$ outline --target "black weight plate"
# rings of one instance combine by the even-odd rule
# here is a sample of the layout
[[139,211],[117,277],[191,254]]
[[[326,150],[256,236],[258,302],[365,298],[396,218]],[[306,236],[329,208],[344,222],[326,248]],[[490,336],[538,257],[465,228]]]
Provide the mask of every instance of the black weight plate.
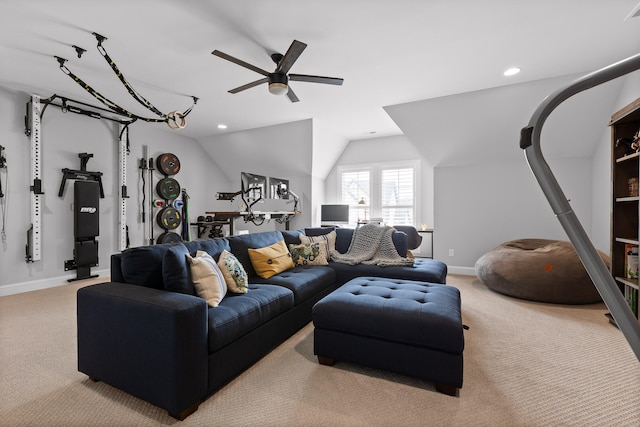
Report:
[[181,194],[181,190],[180,185],[176,179],[172,178],[166,178],[159,180],[156,186],[156,190],[159,196],[166,200],[172,200],[177,198]]
[[157,240],[156,240],[158,244],[166,243],[181,242],[182,240],[180,235],[174,232],[164,232],[158,236]]
[[178,158],[175,154],[170,153],[166,153],[161,155],[156,158],[156,165],[158,170],[165,175],[168,176],[177,174],[180,170],[180,162]]
[[172,207],[164,207],[158,214],[156,218],[158,225],[165,230],[169,230],[177,228],[181,223],[181,216],[179,211]]

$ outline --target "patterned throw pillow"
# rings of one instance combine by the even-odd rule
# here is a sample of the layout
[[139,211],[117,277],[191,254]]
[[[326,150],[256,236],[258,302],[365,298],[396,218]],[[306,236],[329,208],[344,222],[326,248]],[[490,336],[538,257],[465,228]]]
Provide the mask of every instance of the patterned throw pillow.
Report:
[[267,279],[277,274],[295,267],[295,265],[283,239],[273,244],[264,248],[254,249],[248,249],[248,253],[256,273],[262,278]]
[[308,244],[321,242],[325,242],[325,248],[326,259],[329,260],[331,251],[335,249],[336,235],[336,231],[329,232],[331,233],[318,236],[307,236],[300,233],[300,238],[301,244]]
[[217,307],[227,293],[227,285],[224,277],[220,269],[213,258],[207,252],[201,251],[197,251],[196,258],[187,253],[186,257],[190,266],[192,282],[198,296],[206,300],[209,306],[213,307]]
[[326,242],[317,242],[315,243],[310,243],[295,245],[289,245],[289,250],[294,262],[299,265],[328,265],[328,262],[326,254]]
[[248,279],[247,274],[239,260],[231,253],[225,250],[224,250],[220,256],[218,264],[223,275],[229,291],[235,293],[246,293],[248,290]]

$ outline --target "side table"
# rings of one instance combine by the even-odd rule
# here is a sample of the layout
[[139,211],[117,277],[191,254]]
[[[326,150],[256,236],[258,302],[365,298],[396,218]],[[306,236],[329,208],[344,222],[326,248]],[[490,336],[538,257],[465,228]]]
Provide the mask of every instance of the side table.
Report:
[[[421,257],[433,259],[434,255],[433,250],[433,237],[434,229],[417,229],[418,233],[422,235],[426,234],[429,235],[430,243],[430,251],[429,256],[421,256]],[[423,246],[424,242],[424,238],[423,240],[423,244],[420,245]]]

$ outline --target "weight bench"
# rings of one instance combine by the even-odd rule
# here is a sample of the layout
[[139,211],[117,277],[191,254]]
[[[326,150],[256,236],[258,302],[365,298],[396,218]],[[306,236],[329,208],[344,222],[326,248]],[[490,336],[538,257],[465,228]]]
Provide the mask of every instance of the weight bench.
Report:
[[456,395],[463,382],[463,354],[464,342],[459,289],[447,285],[397,279],[370,277],[359,277],[351,280],[315,304],[312,315],[314,327],[314,353],[318,358],[320,364],[333,365],[335,361],[345,361],[423,379],[434,383],[437,391],[450,395]]

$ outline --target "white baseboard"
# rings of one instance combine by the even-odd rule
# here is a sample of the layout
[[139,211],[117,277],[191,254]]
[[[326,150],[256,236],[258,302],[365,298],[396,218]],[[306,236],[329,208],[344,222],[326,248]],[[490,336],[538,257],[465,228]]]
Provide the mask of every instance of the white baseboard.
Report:
[[464,267],[452,266],[448,266],[448,273],[451,274],[467,275],[471,276],[475,276],[475,268],[473,267]]
[[[31,281],[4,285],[0,286],[0,297],[21,293],[44,289],[60,286],[67,284],[69,279],[77,277],[74,273],[67,275],[51,278],[42,279]],[[111,270],[107,269],[106,270],[92,271],[92,274],[100,277],[109,278]]]

